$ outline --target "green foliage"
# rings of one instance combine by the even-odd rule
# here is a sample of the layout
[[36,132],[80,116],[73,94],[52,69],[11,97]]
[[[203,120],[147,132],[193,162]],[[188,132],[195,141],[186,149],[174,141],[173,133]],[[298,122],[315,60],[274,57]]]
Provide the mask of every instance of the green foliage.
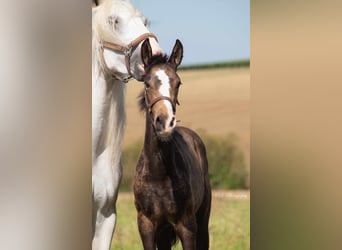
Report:
[[246,188],[245,184],[246,182],[247,173],[243,154],[236,144],[237,138],[233,133],[223,137],[219,136],[208,135],[205,131],[198,131],[206,147],[207,152],[207,156],[209,164],[209,174],[212,188],[231,189],[237,189]]
[[[238,147],[236,143],[236,137],[232,134],[222,137],[207,134],[203,129],[198,132],[204,143],[206,148],[209,165],[209,173],[211,184],[213,189],[242,189],[247,187],[245,186],[247,174],[243,153]],[[122,182],[120,188],[121,190],[126,191],[132,190],[132,183],[135,173],[135,169],[142,146],[142,140],[124,149],[123,156],[124,172]]]
[[135,173],[136,164],[137,164],[142,147],[143,143],[142,141],[137,141],[137,142],[126,148],[123,152],[123,176],[121,181],[120,190],[123,191],[131,191],[132,189],[132,185]]
[[223,68],[228,67],[232,68],[241,67],[249,67],[250,65],[250,61],[249,59],[245,59],[243,60],[232,61],[226,62],[221,62],[206,64],[190,65],[182,66],[178,69],[181,70],[185,70],[202,69]]

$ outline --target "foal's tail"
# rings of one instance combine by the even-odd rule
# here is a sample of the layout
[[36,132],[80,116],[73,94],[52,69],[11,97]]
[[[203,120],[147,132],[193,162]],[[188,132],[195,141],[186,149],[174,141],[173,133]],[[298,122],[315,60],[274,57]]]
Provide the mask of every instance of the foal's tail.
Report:
[[178,238],[175,231],[173,230],[175,229],[172,229],[170,230],[169,239],[171,243],[171,246],[177,243],[178,239]]
[[172,225],[169,225],[165,227],[160,231],[158,236],[157,237],[157,243],[158,249],[165,249],[172,248],[170,247],[177,243],[178,239],[174,230],[171,226]]

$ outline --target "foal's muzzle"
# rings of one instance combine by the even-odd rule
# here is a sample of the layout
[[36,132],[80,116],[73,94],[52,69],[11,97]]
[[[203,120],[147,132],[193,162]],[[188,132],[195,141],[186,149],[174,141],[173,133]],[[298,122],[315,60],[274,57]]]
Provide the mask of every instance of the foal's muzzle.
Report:
[[[176,124],[175,111],[176,113],[176,105],[174,101],[170,98],[166,96],[160,96],[156,98],[149,103],[147,101],[146,94],[145,96],[146,104],[148,112],[151,117],[153,123],[154,129],[158,137],[163,140],[167,140],[169,139]],[[172,108],[172,112],[167,114],[163,113],[158,114],[158,113],[154,114],[154,117],[153,115],[152,108],[159,102],[163,100],[165,100],[170,103]]]

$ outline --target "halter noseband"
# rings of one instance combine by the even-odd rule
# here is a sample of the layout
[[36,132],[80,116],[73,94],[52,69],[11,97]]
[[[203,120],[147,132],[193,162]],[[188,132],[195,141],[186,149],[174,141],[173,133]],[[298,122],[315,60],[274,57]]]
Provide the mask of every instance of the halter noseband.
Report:
[[158,102],[162,100],[166,100],[170,102],[172,107],[173,112],[175,113],[176,109],[176,104],[180,105],[178,101],[178,99],[175,103],[170,97],[164,96],[159,96],[152,100],[149,105],[147,98],[147,91],[145,87],[145,101],[148,112],[151,113],[152,111],[152,107]]
[[170,98],[166,96],[161,96],[157,97],[148,105],[146,97],[146,96],[145,94],[145,98],[147,106],[148,111],[151,112],[153,106],[158,102],[162,100],[166,100],[170,102],[171,103],[173,112],[175,112],[175,105],[171,98]]
[[157,37],[152,33],[145,33],[135,39],[128,44],[129,45],[124,46],[109,42],[105,41],[103,41],[103,48],[109,49],[116,52],[120,52],[124,54],[125,56],[125,62],[127,70],[127,71],[129,75],[128,77],[121,77],[117,75],[113,74],[113,78],[114,77],[126,83],[132,78],[132,73],[130,69],[130,57],[134,48],[138,46],[141,42],[150,37],[154,38],[158,41]]

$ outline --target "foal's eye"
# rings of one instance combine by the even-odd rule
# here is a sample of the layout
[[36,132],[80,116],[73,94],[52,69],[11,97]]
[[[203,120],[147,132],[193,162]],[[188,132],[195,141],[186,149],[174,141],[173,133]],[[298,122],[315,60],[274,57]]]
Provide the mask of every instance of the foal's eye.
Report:
[[177,85],[177,90],[179,88],[182,83],[183,82],[178,82]]

